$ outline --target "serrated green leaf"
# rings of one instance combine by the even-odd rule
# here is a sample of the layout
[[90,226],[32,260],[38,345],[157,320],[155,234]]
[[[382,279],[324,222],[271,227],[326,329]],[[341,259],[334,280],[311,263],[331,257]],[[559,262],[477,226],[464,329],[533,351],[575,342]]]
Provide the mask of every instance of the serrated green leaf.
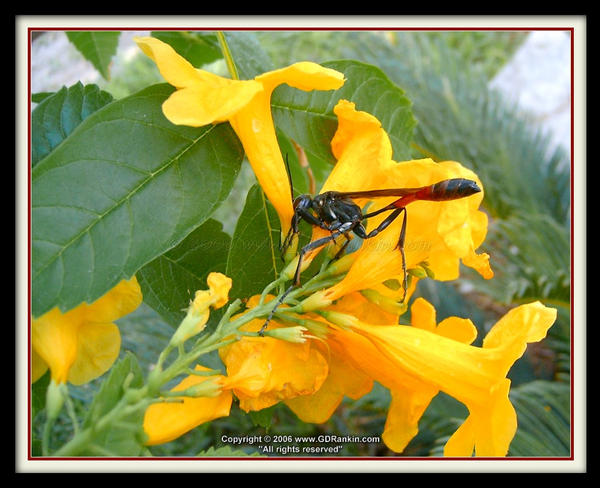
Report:
[[109,67],[111,61],[117,50],[120,32],[114,31],[70,31],[66,33],[69,40],[86,59],[91,62],[94,66],[107,81],[110,77]]
[[279,221],[276,211],[268,201],[258,185],[254,185],[248,192],[245,206],[239,218],[233,237],[227,263],[226,274],[233,277],[233,284],[229,299],[242,298],[247,298],[262,291],[265,286],[277,278],[278,273],[283,264],[278,250],[280,234]]
[[255,35],[250,32],[237,32],[229,31],[223,33],[229,50],[236,68],[239,79],[245,80],[252,79],[258,75],[275,69],[269,56],[260,44]]
[[70,136],[32,170],[32,313],[37,316],[57,305],[64,312],[84,301],[93,302],[123,279],[128,279],[140,268],[176,245],[207,219],[229,193],[239,170],[243,154],[242,146],[228,123],[195,128],[172,125],[162,114],[161,105],[174,89],[161,83],[103,107],[82,122]]
[[365,111],[377,117],[388,134],[392,143],[395,159],[399,161],[410,158],[410,144],[416,122],[412,114],[411,103],[402,89],[397,86],[376,66],[352,60],[325,62],[323,66],[343,72],[346,80],[343,86],[338,90],[305,92],[282,85],[274,90],[272,98],[273,115],[276,125],[308,152],[333,164],[335,161],[330,149],[330,143],[337,127],[337,118],[333,112],[334,107],[341,98],[354,102],[357,110]]
[[185,310],[193,298],[196,290],[207,289],[206,278],[210,272],[218,272],[225,273],[231,238],[222,229],[222,224],[215,220],[209,219],[185,238],[179,245],[160,256],[142,268],[136,275],[140,285],[145,302],[158,312],[165,321],[174,327],[178,326],[185,315]]
[[222,57],[222,55],[216,35],[212,33],[181,31],[152,31],[150,35],[170,45],[175,51],[186,59],[194,66],[198,68],[206,64],[213,62]]
[[49,94],[41,100],[38,106],[32,111],[31,120],[31,165],[34,166],[64,140],[84,120],[94,112],[112,101],[112,96],[95,85],[83,85],[79,82],[69,88],[63,87],[58,92]]

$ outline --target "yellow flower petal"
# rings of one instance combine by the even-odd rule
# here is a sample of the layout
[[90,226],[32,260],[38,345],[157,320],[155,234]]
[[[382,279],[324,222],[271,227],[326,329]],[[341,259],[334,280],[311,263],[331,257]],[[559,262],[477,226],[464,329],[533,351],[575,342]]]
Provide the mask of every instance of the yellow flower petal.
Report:
[[413,326],[424,330],[435,331],[436,329],[436,312],[434,307],[427,301],[419,296],[413,303],[411,307],[411,322]]
[[[244,337],[238,341],[219,350],[221,358],[227,368],[227,388],[231,388],[240,402],[240,407],[245,411],[260,410],[283,400],[313,393],[319,389],[327,377],[328,367],[327,361],[311,341],[300,343],[293,343],[268,337]],[[259,330],[265,320],[254,320],[243,326],[244,330]],[[272,328],[280,326],[273,320],[268,327]]]
[[331,143],[332,151],[338,160],[320,191],[360,191],[380,188],[387,172],[396,166],[392,159],[392,147],[389,138],[376,118],[365,112],[355,111],[355,104],[341,99],[333,110],[338,117],[338,127]]
[[300,89],[304,91],[319,90],[333,90],[341,87],[345,81],[343,74],[335,70],[323,67],[318,64],[311,62],[298,62],[286,67],[272,71],[256,76],[255,80],[261,83],[267,91],[271,91],[279,85],[285,83],[294,88]]
[[[423,261],[427,261],[437,280],[457,279],[459,272],[459,264],[462,258],[465,264],[473,264],[475,246],[480,244],[474,241],[473,235],[485,234],[480,227],[486,220],[480,218],[475,202],[480,201],[479,193],[462,199],[441,202],[417,201],[410,203],[406,208],[406,234],[404,247],[407,269],[413,268]],[[402,256],[397,247],[404,216],[400,216],[376,237],[366,240],[358,251],[353,265],[342,282],[331,288],[327,294],[328,298],[335,299],[353,291],[374,287],[386,280],[397,277],[402,271]],[[428,159],[395,163],[377,177],[371,173],[371,167],[377,167],[376,162],[369,166],[369,171],[361,170],[357,179],[362,180],[362,175],[369,179],[371,188],[412,188],[430,185],[449,178],[464,178],[477,180],[473,173],[457,164],[436,163]],[[376,199],[368,212],[378,210],[396,199],[392,197]],[[388,214],[369,219],[367,231],[374,229]],[[476,261],[477,268],[483,269],[482,262]],[[339,160],[338,165],[345,161]]]
[[449,457],[471,457],[474,451],[476,431],[477,427],[472,416],[469,416],[453,434],[446,443],[444,447],[444,456]]
[[[407,373],[385,355],[368,339],[351,331],[343,330],[334,330],[328,338],[328,343],[337,345],[354,367],[389,389],[392,394],[392,402],[388,411],[384,432],[382,437],[387,446],[396,452],[402,452],[408,443],[418,431],[418,421],[431,400],[438,392],[438,388]],[[375,326],[384,329],[394,326]]]
[[[451,455],[470,455],[474,447],[477,456],[504,456],[516,430],[516,416],[508,398],[509,382],[506,378],[509,369],[525,350],[527,343],[541,340],[556,318],[556,310],[548,308],[537,302],[514,308],[500,320],[489,332],[482,347],[474,347],[416,327],[402,326],[374,326],[356,322],[354,330],[369,339],[380,352],[401,371],[421,382],[443,391],[462,402],[468,407],[470,415],[465,424],[451,441],[447,451]],[[470,334],[464,334],[465,324],[458,326],[456,322],[443,327],[455,333],[463,329],[462,335],[467,341]],[[421,392],[423,387],[414,388]]]
[[40,358],[47,364],[51,371],[51,377],[57,384],[66,382],[70,368],[75,360],[77,355],[78,336],[80,325],[83,321],[81,306],[63,315],[56,307],[32,322],[32,342],[33,348]]
[[287,234],[294,212],[292,204],[292,196],[285,164],[279,146],[271,113],[270,93],[260,92],[245,107],[229,119],[232,126],[241,141],[248,160],[265,194],[278,213],[283,235]]
[[229,300],[228,294],[232,286],[232,279],[221,273],[211,272],[207,278],[207,283],[214,301],[213,306],[215,308],[222,308]]
[[323,423],[329,419],[341,402],[344,396],[354,399],[358,399],[369,392],[373,385],[373,380],[349,361],[344,352],[331,344],[328,360],[329,370],[326,380],[316,392],[308,395],[297,396],[285,401],[286,405],[304,422],[315,423]]
[[475,339],[477,335],[477,330],[473,323],[468,319],[464,319],[456,317],[450,317],[441,321],[437,326],[436,323],[436,312],[434,307],[425,299],[419,297],[413,303],[411,307],[411,322],[412,326],[433,332],[441,336],[449,338],[465,344],[471,344]]
[[44,360],[38,355],[36,351],[32,347],[31,354],[31,382],[34,383],[45,374],[48,369],[48,367]]
[[120,333],[118,327],[113,323],[89,323],[79,329],[77,336],[77,356],[70,369],[68,375],[68,381],[75,385],[80,385],[86,383],[103,374],[109,369],[118,357],[121,343]]
[[135,37],[134,40],[143,52],[155,62],[161,74],[167,82],[178,88],[192,86],[199,81],[198,71],[184,58],[177,54],[171,46],[153,37]]
[[396,452],[402,452],[415,435],[418,433],[418,423],[423,414],[433,398],[438,392],[437,388],[433,388],[427,385],[423,385],[423,388],[418,390],[412,390],[404,388],[398,388],[391,390],[392,399],[390,405],[382,438],[386,445],[392,450]]
[[57,307],[32,321],[32,349],[51,370],[51,377],[57,384],[73,380],[78,384],[92,379],[105,372],[116,358],[120,341],[118,329],[111,322],[135,310],[141,302],[142,298],[140,287],[135,277],[129,280],[124,280],[100,298],[91,304],[84,303],[62,314]]
[[194,86],[177,90],[163,103],[162,107],[165,117],[176,125],[184,125],[194,127],[200,127],[212,123],[217,123],[229,120],[242,109],[247,106],[257,93],[262,90],[262,86],[256,82],[251,81],[230,81],[226,84],[220,84],[216,86]]
[[[338,118],[338,128],[331,144],[338,162],[320,191],[358,191],[395,188],[416,188],[431,185],[450,178],[462,178],[474,180],[481,189],[481,182],[473,172],[454,161],[436,163],[430,159],[396,162],[392,160],[391,142],[377,119],[370,114],[356,110],[354,104],[340,99],[334,110]],[[414,201],[407,206],[405,248],[407,270],[416,266],[423,261],[427,261],[437,280],[446,280],[458,278],[460,261],[475,268],[486,278],[493,276],[487,255],[476,255],[475,250],[484,239],[487,229],[487,217],[478,208],[483,197],[482,192],[461,199],[437,202],[433,201]],[[328,299],[334,300],[352,292],[376,287],[385,281],[402,274],[402,257],[397,247],[404,218],[402,214],[380,234],[363,242],[348,273],[342,281],[328,290],[326,295]],[[374,199],[368,212],[382,208],[398,198],[392,197]],[[367,231],[371,231],[390,214],[385,212],[368,220]],[[325,231],[314,227],[312,241],[326,235]],[[304,258],[308,263],[318,253],[314,251]],[[360,207],[367,203],[364,199],[355,199]]]
[[471,321],[472,320],[455,317],[449,317],[438,324],[436,331],[437,334],[465,344],[470,344],[477,338],[477,329]]
[[[157,403],[149,406],[145,413],[143,426],[148,438],[146,445],[153,445],[165,443],[177,438],[201,424],[215,419],[229,415],[232,399],[230,390],[224,390],[217,397],[182,397],[183,403]],[[189,375],[170,391],[181,391],[204,382],[210,378],[214,380],[215,376],[206,376]],[[206,370],[207,368],[196,366],[196,370]],[[222,375],[216,377],[223,379]]]
[[142,292],[135,276],[128,280],[123,280],[101,297],[91,304],[84,304],[80,305],[82,313],[84,313],[84,320],[91,322],[104,323],[116,320],[132,312],[138,308],[142,301]]
[[168,45],[157,39],[144,37],[135,39],[141,49],[156,63],[165,79],[180,90],[172,94],[163,105],[163,111],[168,119],[176,124],[199,126],[214,122],[229,121],[241,141],[249,161],[265,194],[278,212],[283,236],[287,235],[293,215],[292,198],[284,161],[280,151],[272,118],[270,97],[273,90],[282,83],[307,91],[315,89],[328,90],[339,88],[344,82],[343,74],[310,62],[302,62],[257,76],[254,80],[229,80],[195,68]]
[[465,421],[450,438],[444,448],[444,456],[467,457],[474,455],[485,457],[496,457],[505,456],[517,429],[517,416],[508,396],[510,384],[510,380],[505,379],[493,390],[489,404],[485,407],[470,407],[470,414]]

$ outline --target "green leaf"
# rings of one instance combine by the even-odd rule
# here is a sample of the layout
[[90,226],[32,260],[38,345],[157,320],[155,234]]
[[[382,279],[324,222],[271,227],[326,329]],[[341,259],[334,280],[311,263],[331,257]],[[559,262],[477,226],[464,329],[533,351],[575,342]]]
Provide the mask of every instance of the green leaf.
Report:
[[69,88],[63,87],[57,93],[52,93],[40,100],[39,104],[33,111],[31,117],[32,136],[31,147],[31,163],[33,167],[67,137],[80,123],[97,110],[112,101],[112,96],[107,92],[100,90],[98,86],[93,84],[84,86],[79,82]]
[[56,92],[36,92],[38,93],[33,93],[31,96],[31,101],[36,104],[40,103],[45,99],[50,96],[51,96]]
[[263,49],[255,35],[249,32],[223,32],[224,36],[235,65],[239,79],[245,80],[252,79],[259,75],[274,69],[273,63],[268,55]]
[[[115,364],[107,377],[103,382],[100,389],[94,398],[83,423],[83,428],[89,428],[95,425],[101,417],[113,409],[123,397],[126,390],[123,384],[127,384],[128,388],[138,388],[143,386],[143,378],[141,369],[135,356],[128,352],[124,358]],[[78,455],[96,455],[101,454],[119,456],[137,456],[143,451],[143,439],[144,435],[142,425],[144,410],[141,409],[120,420],[118,424],[111,425],[94,436],[92,443]]]
[[47,370],[45,374],[39,378],[36,382],[31,385],[31,419],[34,419],[39,412],[45,408],[46,400],[46,393],[50,380],[50,370]]
[[273,415],[276,405],[255,411],[249,411],[248,414],[254,425],[264,428],[268,432],[272,424],[273,420]]
[[175,51],[186,59],[193,65],[198,68],[222,58],[222,56],[216,34],[212,33],[180,31],[152,31],[151,36],[160,40],[170,45]]
[[180,244],[146,265],[136,274],[144,297],[144,301],[160,314],[165,321],[174,327],[178,326],[185,315],[185,311],[196,290],[207,289],[206,278],[210,272],[218,272],[225,273],[231,238],[222,229],[222,224],[215,220],[209,219],[185,238]]
[[83,428],[91,427],[99,419],[113,408],[123,396],[124,393],[123,384],[129,375],[129,387],[135,388],[143,386],[143,377],[141,369],[135,356],[131,353],[127,352],[124,357],[117,362],[111,369],[107,377],[104,379],[98,392],[94,397],[83,423]]
[[280,236],[279,219],[275,210],[268,201],[258,185],[254,185],[248,192],[245,206],[239,218],[233,237],[227,263],[226,274],[233,277],[233,284],[229,299],[242,298],[247,298],[262,291],[265,286],[276,279],[283,264],[278,250]]
[[242,146],[228,123],[195,128],[172,125],[162,114],[161,105],[174,89],[161,83],[103,107],[82,122],[70,136],[32,170],[32,304],[34,317],[57,305],[63,312],[84,301],[93,302],[123,279],[128,279],[140,268],[176,245],[208,218],[229,193],[239,170],[243,154]]
[[405,96],[404,91],[393,83],[380,69],[375,66],[360,62],[347,60],[322,63],[323,66],[342,72],[347,80],[339,90],[306,92],[282,85],[275,89],[272,98],[273,115],[276,125],[308,152],[331,163],[335,162],[330,149],[330,142],[337,128],[337,118],[333,112],[334,107],[341,98],[354,102],[357,110],[369,112],[379,120],[391,139],[396,161],[410,159],[410,145],[416,123],[412,113],[410,100]]
[[69,40],[86,59],[91,62],[94,66],[107,81],[110,78],[109,67],[111,61],[117,50],[120,32],[106,31],[70,31],[66,33]]

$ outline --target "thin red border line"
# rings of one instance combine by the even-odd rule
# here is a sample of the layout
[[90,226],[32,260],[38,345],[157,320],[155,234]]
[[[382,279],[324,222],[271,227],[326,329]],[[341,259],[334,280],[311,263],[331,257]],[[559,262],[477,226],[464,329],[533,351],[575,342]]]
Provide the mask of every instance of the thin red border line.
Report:
[[570,297],[571,301],[570,306],[570,327],[571,335],[570,340],[571,352],[570,363],[571,413],[571,454],[573,458],[575,449],[574,440],[574,341],[575,337],[574,322],[574,282],[573,278],[574,274],[574,127],[575,123],[574,114],[574,29],[570,29],[571,41],[571,108],[570,112],[571,120],[571,145],[570,152],[571,160],[570,189],[571,193],[570,198],[571,205],[570,212],[570,218],[571,234],[570,238],[571,246],[571,284]]
[[27,372],[28,383],[27,406],[28,415],[27,426],[28,438],[27,442],[28,446],[28,459],[31,459],[32,422],[31,413],[32,394],[31,383],[31,333],[32,289],[31,266],[32,259],[31,252],[32,244],[31,217],[31,140],[32,135],[31,128],[31,47],[32,43],[31,34],[31,30],[28,33],[28,48],[27,52],[28,68],[27,78],[28,82],[27,93],[28,91],[28,120],[27,124],[28,128],[27,140],[28,142],[27,153],[28,157],[27,162],[28,184],[27,198],[28,202],[27,210],[28,220],[28,228],[27,233],[28,237],[27,248],[28,269],[27,280],[28,295],[27,300],[28,307],[27,311],[28,315],[27,348],[28,363]]
[[249,456],[227,457],[151,457],[144,457],[36,457],[29,459],[36,461],[122,461],[126,462],[137,461],[254,461],[362,461],[501,461],[532,461],[536,462],[541,461],[568,461],[572,459],[565,457],[449,457],[407,457],[397,456],[375,457],[318,457],[261,457]]
[[[238,460],[242,459],[267,460],[471,460],[508,460],[513,461],[524,460],[574,460],[574,387],[573,383],[574,373],[574,286],[573,282],[574,266],[574,214],[574,109],[574,27],[538,27],[534,28],[520,27],[470,27],[466,28],[450,27],[427,28],[423,27],[389,28],[381,27],[331,28],[319,27],[315,28],[303,27],[275,27],[252,28],[246,27],[208,28],[170,28],[164,27],[154,28],[134,27],[118,28],[98,27],[88,28],[28,27],[28,90],[28,104],[29,108],[28,119],[28,223],[28,310],[31,311],[31,213],[31,147],[31,32],[38,31],[105,30],[110,31],[145,30],[229,30],[233,31],[248,30],[258,31],[317,30],[349,30],[353,31],[364,30],[421,31],[569,31],[571,42],[571,146],[570,150],[571,162],[570,189],[571,217],[570,221],[571,231],[570,241],[571,245],[571,270],[570,311],[571,349],[570,365],[571,421],[570,430],[571,452],[569,457],[521,457],[497,458],[467,457],[463,458],[397,457],[351,457],[315,458],[311,457],[301,458],[289,457],[257,458],[246,458],[242,457],[226,458],[208,457],[203,459],[218,460]],[[103,457],[97,458],[83,457],[69,458],[31,457],[31,389],[28,388],[28,460],[125,460],[198,460],[204,458],[111,458]],[[28,313],[28,381],[31,385],[31,313]]]
[[384,27],[380,26],[364,27],[354,27],[350,26],[346,27],[308,27],[304,26],[274,27],[265,26],[245,27],[173,27],[68,27],[64,28],[56,27],[29,27],[28,31],[136,31],[140,30],[167,31],[273,31],[568,31],[573,31],[574,27],[461,27],[438,27],[434,28],[428,27],[402,27],[394,26]]

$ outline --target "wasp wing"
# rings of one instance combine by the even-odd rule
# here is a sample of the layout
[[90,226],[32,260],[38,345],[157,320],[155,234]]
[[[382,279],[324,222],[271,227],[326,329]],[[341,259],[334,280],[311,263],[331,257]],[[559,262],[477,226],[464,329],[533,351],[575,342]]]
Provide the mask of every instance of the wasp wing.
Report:
[[336,192],[336,196],[343,198],[349,198],[354,199],[367,198],[390,197],[401,197],[417,193],[428,188],[428,186],[415,188],[405,188],[383,189],[360,191],[340,192]]

